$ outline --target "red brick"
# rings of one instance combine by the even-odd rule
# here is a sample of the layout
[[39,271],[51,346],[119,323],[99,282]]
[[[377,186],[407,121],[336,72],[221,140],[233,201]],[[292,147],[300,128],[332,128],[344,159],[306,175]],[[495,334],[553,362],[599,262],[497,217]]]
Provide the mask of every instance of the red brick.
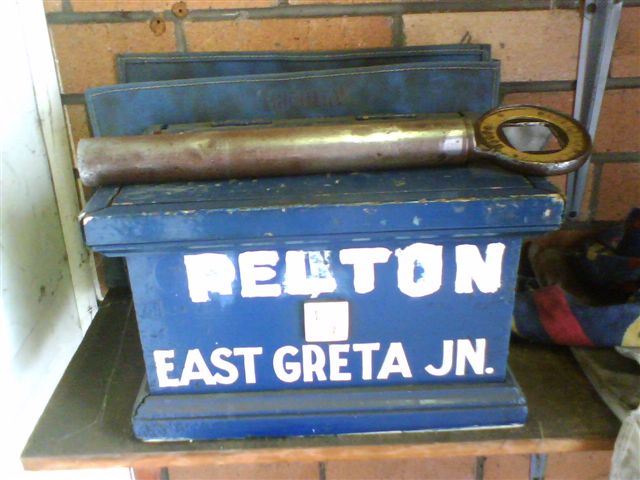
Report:
[[575,79],[576,75],[581,18],[578,10],[550,10],[535,11],[473,12],[412,14],[403,16],[405,36],[408,45],[455,43],[466,42],[491,44],[494,57],[502,60],[502,79],[506,81],[555,80]]
[[547,480],[608,480],[612,452],[608,451],[601,452],[576,452],[549,454],[548,459],[545,478]]
[[62,0],[43,0],[43,1],[45,12],[57,12],[62,11]]
[[[171,10],[172,5],[179,0],[71,0],[73,10],[79,12],[131,11],[160,11]],[[185,0],[188,10],[209,9],[259,8],[270,7],[277,5],[277,0]]]
[[91,136],[86,110],[84,105],[67,105],[65,109],[72,148],[74,155],[74,164],[75,162],[75,153],[78,141],[83,138],[87,138]]
[[554,175],[556,176],[551,176],[546,179],[549,181],[555,186],[564,194],[566,194],[566,188],[567,176],[565,175]]
[[399,3],[405,1],[405,3],[419,2],[424,1],[431,1],[429,0],[364,0],[290,0],[287,2],[291,5],[311,5],[334,4],[356,4],[379,3]]
[[475,478],[475,471],[476,459],[469,457],[462,458],[426,459],[363,461],[335,461],[326,463],[326,480],[409,480],[420,479],[424,480],[449,479],[462,480]]
[[191,51],[231,51],[272,50],[325,50],[391,46],[391,21],[389,17],[347,17],[331,18],[242,20],[211,22],[185,22],[185,27],[188,45]]
[[611,72],[612,76],[617,77],[640,76],[640,7],[628,7],[623,9],[612,59]]
[[162,470],[158,468],[135,468],[132,473],[133,473],[132,477],[136,480],[162,480]]
[[530,455],[500,455],[498,456],[488,457],[485,462],[484,469],[484,480],[502,480],[506,479],[513,480],[528,480],[530,467]]
[[147,22],[135,23],[103,24],[82,24],[54,25],[50,26],[58,67],[62,82],[62,88],[65,93],[81,93],[87,88],[108,84],[116,83],[115,55],[119,53],[140,52],[166,52],[175,51],[175,37],[173,22],[166,22],[166,31],[158,37],[151,30]]
[[636,207],[640,206],[640,162],[636,163],[608,163],[603,165],[599,191],[598,205],[595,217],[596,220],[620,220],[624,218],[632,207]]
[[627,89],[625,90],[608,90],[604,97],[598,126],[596,132],[594,146],[597,152],[617,152],[640,151],[640,89]]
[[572,114],[574,99],[574,92],[570,91],[564,92],[535,92],[513,93],[505,95],[502,102],[505,105],[523,104],[536,105],[551,108],[566,114],[570,115]]
[[270,464],[225,465],[215,466],[185,467],[174,467],[169,469],[169,477],[173,480],[294,480],[315,480],[319,478],[319,465],[316,463],[275,463]]

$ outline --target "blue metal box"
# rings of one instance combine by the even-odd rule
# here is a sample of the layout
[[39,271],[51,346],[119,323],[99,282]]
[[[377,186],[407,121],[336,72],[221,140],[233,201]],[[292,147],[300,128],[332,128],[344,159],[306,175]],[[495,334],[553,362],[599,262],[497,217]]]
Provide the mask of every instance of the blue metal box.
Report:
[[322,434],[452,428],[522,424],[526,417],[526,404],[506,365],[518,259],[522,236],[558,228],[564,200],[548,182],[493,169],[472,167],[223,181],[219,182],[103,187],[92,198],[82,219],[88,245],[104,255],[126,257],[148,375],[133,418],[135,435],[146,440],[166,440]]

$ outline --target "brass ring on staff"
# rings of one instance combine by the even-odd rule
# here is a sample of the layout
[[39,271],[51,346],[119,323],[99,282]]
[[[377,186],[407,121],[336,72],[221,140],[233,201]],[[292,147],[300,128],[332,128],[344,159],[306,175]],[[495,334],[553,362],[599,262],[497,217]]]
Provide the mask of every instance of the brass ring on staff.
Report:
[[[580,167],[587,159],[591,150],[591,138],[582,125],[572,118],[550,109],[526,105],[515,105],[494,109],[481,116],[475,123],[476,135],[476,151],[481,154],[491,156],[496,162],[506,168],[523,173],[539,175],[557,175],[572,171]],[[503,133],[506,126],[533,124],[542,124],[550,129],[557,139],[560,146],[558,150],[525,152],[514,148]]]

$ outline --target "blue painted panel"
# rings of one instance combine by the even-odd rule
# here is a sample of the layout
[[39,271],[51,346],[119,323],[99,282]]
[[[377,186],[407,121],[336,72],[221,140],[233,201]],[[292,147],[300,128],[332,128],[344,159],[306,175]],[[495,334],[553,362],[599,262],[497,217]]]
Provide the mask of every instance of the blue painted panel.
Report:
[[499,64],[496,60],[479,62],[440,62],[417,64],[401,64],[358,68],[183,80],[112,85],[87,90],[85,97],[94,136],[112,136],[141,134],[151,125],[237,120],[235,121],[331,117],[358,115],[432,113],[466,111],[482,113],[498,104]]
[[[87,240],[98,252],[126,255],[134,295],[151,392],[155,394],[260,391],[315,388],[324,389],[338,386],[405,385],[499,381],[504,379],[520,240],[524,234],[556,228],[561,219],[563,200],[548,184],[497,170],[460,168],[217,182],[107,188],[90,207],[84,219]],[[350,345],[342,357],[346,379],[331,378],[330,359],[321,370],[329,379],[282,378],[273,366],[275,352],[286,345],[295,348],[288,361],[299,364],[306,346],[314,341],[306,338],[303,311],[305,302],[314,297],[323,301],[348,301],[348,338],[330,342]],[[441,285],[417,298],[400,287],[400,250],[415,244],[431,244],[443,247]],[[321,252],[336,286],[327,293],[296,292],[279,294],[281,289],[290,285],[288,251]],[[471,269],[468,258],[458,257],[457,246],[472,245],[484,262],[490,244],[504,246],[504,257],[498,266],[500,282],[493,290],[481,287],[477,280],[468,292],[456,287],[458,272]],[[275,298],[243,294],[245,280],[239,262],[239,255],[254,251],[270,251],[278,260],[273,262],[273,277],[257,283],[279,285]],[[375,266],[375,288],[370,292],[356,293],[354,267],[340,260],[340,251],[349,248],[381,248],[388,249],[389,259]],[[222,275],[218,266],[210,267],[211,276],[197,281],[207,283],[204,296],[193,293],[193,277],[187,274],[186,255],[202,263],[208,254],[224,255],[234,280],[225,289],[215,285]],[[228,384],[210,378],[229,373],[209,357],[218,348],[261,348],[255,359],[255,382],[249,381],[244,356],[227,354],[237,378]],[[457,353],[465,342],[476,350],[487,345],[477,368],[458,358],[438,375],[425,371],[427,364],[439,370],[448,341]],[[406,370],[377,378],[392,344],[400,344],[408,365]],[[372,354],[370,379],[364,373],[365,357],[352,346],[380,342],[379,353]],[[412,266],[410,283],[433,274],[427,266]],[[304,282],[312,262],[303,256],[303,278]],[[321,356],[330,358],[331,345],[323,344]],[[466,365],[464,372],[455,370],[457,364]]]
[[[554,229],[561,221],[563,200],[547,182],[490,169],[460,168],[161,185],[100,189],[84,218],[87,241],[98,251],[127,257],[151,394],[140,406],[134,419],[135,434],[144,439],[221,438],[254,435],[293,435],[512,424],[525,420],[525,405],[495,397],[480,388],[490,384],[504,394],[513,297],[521,237],[529,233]],[[258,250],[274,252],[273,277],[255,281],[284,288],[305,280],[312,263],[303,257],[303,276],[289,281],[288,251],[322,252],[336,286],[325,293],[276,292],[274,297],[255,297],[242,292],[246,278],[240,268],[239,255]],[[399,251],[417,243],[442,246],[442,283],[422,296],[411,296],[400,285]],[[365,393],[395,386],[424,389],[425,409],[394,411],[360,405],[352,413],[328,411],[341,387]],[[348,302],[348,336],[321,343],[308,338],[303,305],[308,301]],[[248,417],[237,410],[246,398],[225,395],[266,394],[281,391],[326,393],[326,406],[295,414],[281,412],[285,405],[266,406],[263,413]],[[472,259],[458,256],[457,247],[469,244],[488,263],[488,245],[505,245],[496,289],[483,288],[475,276],[469,291],[456,286],[459,271],[469,270]],[[375,282],[371,291],[356,293],[355,268],[341,260],[340,252],[347,248],[382,248],[388,249],[389,259],[375,265]],[[207,267],[195,284],[184,260],[191,257],[196,265],[206,265],[208,254],[224,255],[233,273],[225,288],[218,285],[222,269]],[[207,404],[208,394],[230,414],[223,419],[208,411],[196,419],[185,418],[178,410]],[[431,258],[422,265],[412,264],[408,282],[433,276]],[[406,362],[406,367],[381,376],[392,345],[396,348],[391,364]],[[469,400],[456,403],[455,387],[469,385]],[[355,348],[377,343],[370,362]],[[250,365],[237,348],[259,348]],[[305,380],[304,372],[320,355],[326,360]],[[432,388],[446,388],[442,404],[434,403]],[[279,364],[275,353],[285,346],[292,349]],[[447,347],[451,349],[451,365],[441,368]],[[457,357],[465,347],[474,359]],[[214,360],[216,353],[223,352],[225,363]],[[338,347],[345,351],[332,357]]]
[[139,439],[156,441],[192,439],[196,440],[274,436],[307,435],[320,435],[380,431],[412,431],[430,429],[447,429],[494,426],[516,426],[524,424],[527,414],[525,399],[509,371],[505,382],[476,385],[450,385],[421,387],[387,387],[315,391],[245,393],[233,394],[166,395],[150,395],[144,388],[136,404],[136,412],[133,422],[134,432]]
[[[520,240],[516,238],[465,238],[440,238],[432,242],[443,247],[442,286],[434,293],[415,299],[400,291],[398,284],[398,262],[395,255],[375,268],[375,288],[371,293],[355,294],[353,266],[340,264],[338,251],[344,248],[385,247],[393,252],[420,241],[415,237],[396,239],[372,237],[370,241],[336,241],[331,237],[310,239],[288,247],[277,241],[259,249],[278,251],[279,260],[274,269],[278,275],[268,283],[285,284],[285,250],[330,251],[330,268],[337,284],[335,292],[319,295],[318,300],[345,300],[349,302],[349,335],[347,342],[332,342],[354,344],[380,342],[380,352],[373,355],[372,363],[373,379],[363,380],[362,354],[352,352],[345,354],[348,364],[342,371],[351,373],[352,381],[302,381],[284,382],[274,373],[273,356],[278,348],[288,345],[301,349],[306,342],[303,323],[303,304],[312,296],[283,294],[275,298],[247,298],[242,296],[237,257],[239,252],[257,250],[245,248],[193,252],[188,249],[173,253],[130,255],[127,259],[151,392],[212,392],[318,388],[345,386],[385,385],[504,380]],[[171,350],[172,377],[180,378],[188,349],[198,349],[213,374],[217,371],[209,361],[212,351],[220,347],[262,347],[263,353],[255,358],[256,383],[246,383],[241,356],[230,360],[241,371],[238,380],[229,385],[208,385],[198,379],[184,386],[160,388],[153,351]],[[488,243],[503,243],[506,247],[502,264],[501,287],[494,293],[481,293],[476,286],[474,293],[455,293],[457,269],[463,268],[456,259],[456,244],[476,244],[483,257]],[[184,256],[195,253],[223,253],[234,262],[236,277],[230,295],[210,294],[208,301],[194,301],[189,288]],[[486,339],[485,370],[473,374],[467,365],[465,375],[456,375],[455,368],[440,376],[428,375],[424,369],[429,363],[438,368],[442,363],[444,341],[470,339],[475,347],[477,339]],[[411,371],[410,379],[397,372],[387,379],[376,379],[391,341],[401,343]],[[289,359],[301,361],[300,354]],[[433,275],[426,267],[424,276]],[[324,371],[329,376],[329,365]],[[417,267],[415,275],[422,274]]]
[[331,69],[340,68],[352,68],[403,63],[481,61],[490,60],[490,45],[457,44],[451,45],[424,46],[368,50],[293,53],[282,52],[210,53],[206,52],[192,53],[124,54],[117,57],[119,83],[139,82],[228,76]]

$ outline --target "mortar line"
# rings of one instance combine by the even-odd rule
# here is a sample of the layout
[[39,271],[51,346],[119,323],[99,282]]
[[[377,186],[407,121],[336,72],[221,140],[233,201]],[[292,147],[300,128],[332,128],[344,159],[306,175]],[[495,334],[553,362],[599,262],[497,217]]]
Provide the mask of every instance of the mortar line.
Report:
[[[513,93],[552,92],[574,91],[576,86],[576,82],[572,80],[544,80],[542,81],[513,81],[501,82],[500,88],[502,95]],[[626,77],[622,78],[611,78],[607,80],[606,89],[608,90],[631,89],[640,88],[640,77]]]
[[602,152],[593,154],[591,160],[594,164],[625,163],[623,164],[632,163],[640,163],[640,152],[631,151],[629,152]]
[[188,44],[185,32],[183,20],[174,20],[174,31],[176,44],[176,48],[178,52],[188,52]]
[[[428,2],[413,2],[389,4],[330,5],[291,5],[283,1],[272,7],[249,9],[224,9],[192,10],[189,15],[190,21],[204,21],[227,20],[238,18],[258,19],[263,18],[296,18],[350,16],[389,16],[415,13],[460,12],[549,10],[550,6],[549,0],[485,0],[481,2],[470,2],[462,0],[436,0]],[[148,18],[154,13],[149,11],[129,12],[76,12],[63,10],[62,12],[47,12],[48,22],[52,24],[65,23],[110,23],[133,22]],[[552,9],[577,9],[580,5],[580,0],[556,0]],[[626,0],[625,7],[640,5],[640,0]]]
[[476,456],[475,473],[475,480],[484,480],[484,475],[485,465],[487,458],[486,456],[478,456],[477,458]]
[[406,40],[404,32],[404,21],[402,15],[393,15],[392,18],[392,45],[395,47],[402,47],[406,45]]
[[321,480],[326,480],[326,463],[324,462],[319,462],[318,467],[318,479]]
[[593,222],[599,205],[599,201],[601,184],[601,180],[603,164],[599,163],[595,163],[594,165],[592,185],[591,194],[589,201],[587,216],[589,222]]

